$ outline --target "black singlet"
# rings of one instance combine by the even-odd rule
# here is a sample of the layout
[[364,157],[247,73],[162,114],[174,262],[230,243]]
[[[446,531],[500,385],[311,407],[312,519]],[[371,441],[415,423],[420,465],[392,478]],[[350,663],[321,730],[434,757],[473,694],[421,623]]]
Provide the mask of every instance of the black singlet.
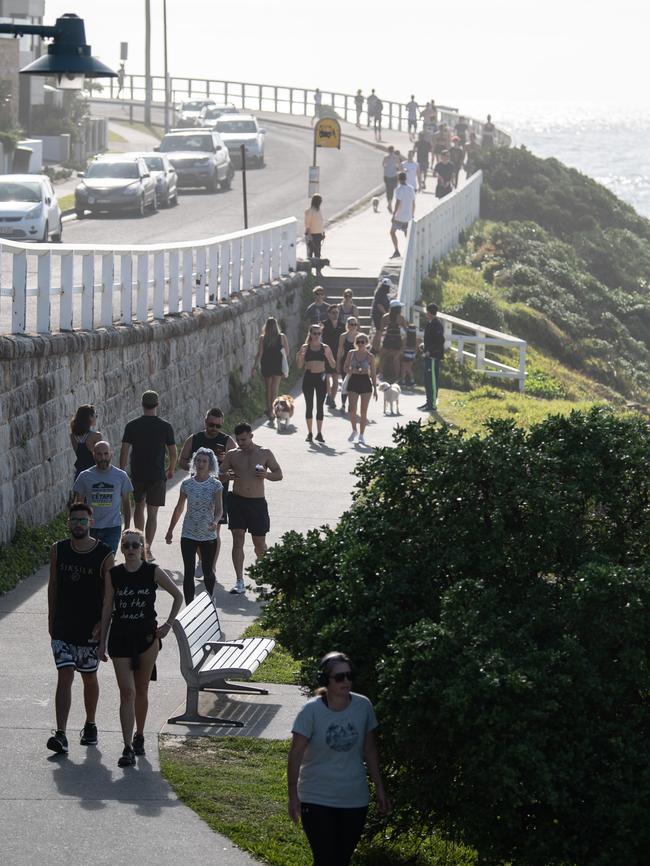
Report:
[[95,466],[95,461],[93,455],[86,445],[86,442],[89,435],[89,432],[80,437],[76,436],[77,442],[75,448],[76,460],[74,465],[75,471],[75,479],[81,471]]
[[[192,435],[192,440],[191,444],[192,454],[194,454],[198,448],[202,447],[210,449],[214,452],[218,459],[223,459],[230,437],[223,432],[219,431],[216,436],[208,437],[204,430]],[[216,447],[221,447],[224,453],[219,454]]]
[[114,608],[112,617],[113,623],[125,627],[135,626],[151,628],[156,619],[155,602],[157,585],[154,577],[156,568],[155,564],[143,562],[136,572],[128,572],[123,564],[115,566],[110,570],[111,579],[114,590]]
[[101,618],[104,585],[101,574],[103,564],[107,558],[112,555],[112,550],[102,542],[96,541],[93,547],[85,552],[75,551],[69,538],[56,543],[56,595],[52,634],[52,638],[83,646],[96,642],[92,640],[92,630]]

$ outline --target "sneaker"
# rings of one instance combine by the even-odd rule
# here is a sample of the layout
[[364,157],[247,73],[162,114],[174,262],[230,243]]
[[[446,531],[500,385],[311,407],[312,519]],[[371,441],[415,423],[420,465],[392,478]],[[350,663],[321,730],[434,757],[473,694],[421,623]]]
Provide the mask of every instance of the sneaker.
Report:
[[141,756],[145,755],[144,736],[136,733],[133,738],[132,745],[133,751],[136,756]]
[[324,443],[325,441],[323,436],[322,433],[318,433],[315,438],[315,440],[321,443]]
[[401,258],[401,254],[397,251],[395,251],[391,256],[390,258],[392,259]]
[[363,434],[360,434],[358,438],[358,444],[363,445],[367,444]]
[[136,763],[134,748],[130,747],[125,747],[123,751],[122,755],[118,760],[118,766],[123,768],[128,767],[134,766]]
[[356,431],[352,431],[348,438],[348,442],[354,442],[357,435],[357,433]]
[[196,565],[195,574],[195,578],[203,578],[202,562],[199,560]]
[[309,433],[308,433],[305,440],[306,442],[311,443],[313,440],[313,436],[311,432]]
[[54,731],[52,736],[47,740],[47,748],[58,754],[68,754],[68,743],[66,735],[63,731]]
[[245,587],[243,579],[239,580],[238,578],[234,587],[230,590],[230,594],[241,594],[245,593]]
[[98,741],[97,729],[96,724],[92,723],[86,722],[80,734],[80,745],[96,745]]
[[423,404],[423,405],[417,407],[418,412],[419,411],[432,411],[433,409],[432,405],[427,404]]

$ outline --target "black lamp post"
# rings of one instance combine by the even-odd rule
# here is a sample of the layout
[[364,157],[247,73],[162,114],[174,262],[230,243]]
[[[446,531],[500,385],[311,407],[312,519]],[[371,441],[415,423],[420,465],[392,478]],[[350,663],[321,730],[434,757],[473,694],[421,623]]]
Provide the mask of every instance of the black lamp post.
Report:
[[45,39],[53,39],[47,48],[48,52],[19,71],[22,75],[55,76],[61,85],[76,79],[107,77],[117,77],[117,73],[91,55],[91,48],[86,42],[84,21],[76,15],[68,13],[57,19],[54,26],[0,23],[0,33],[17,36],[35,35]]

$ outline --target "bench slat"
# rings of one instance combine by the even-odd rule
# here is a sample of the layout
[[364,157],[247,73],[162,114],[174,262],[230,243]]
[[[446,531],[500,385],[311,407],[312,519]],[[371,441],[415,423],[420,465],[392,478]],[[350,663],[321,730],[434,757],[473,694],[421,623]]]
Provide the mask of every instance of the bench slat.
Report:
[[226,647],[218,651],[215,655],[208,658],[202,667],[200,673],[221,669],[247,669],[254,672],[269,654],[275,644],[275,640],[264,638],[250,638],[244,640],[244,649],[240,650],[235,648]]

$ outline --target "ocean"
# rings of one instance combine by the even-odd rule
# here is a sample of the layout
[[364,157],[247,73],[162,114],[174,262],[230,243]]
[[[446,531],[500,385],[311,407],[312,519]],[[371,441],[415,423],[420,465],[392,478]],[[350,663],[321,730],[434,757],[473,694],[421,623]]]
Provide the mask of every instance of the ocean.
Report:
[[[592,177],[635,208],[638,213],[650,218],[650,115],[629,110],[580,107],[558,110],[557,106],[533,107],[505,105],[494,107],[492,114],[495,124],[512,135],[514,145],[523,145],[540,157],[555,157],[562,162]],[[472,116],[485,116],[483,111]]]

